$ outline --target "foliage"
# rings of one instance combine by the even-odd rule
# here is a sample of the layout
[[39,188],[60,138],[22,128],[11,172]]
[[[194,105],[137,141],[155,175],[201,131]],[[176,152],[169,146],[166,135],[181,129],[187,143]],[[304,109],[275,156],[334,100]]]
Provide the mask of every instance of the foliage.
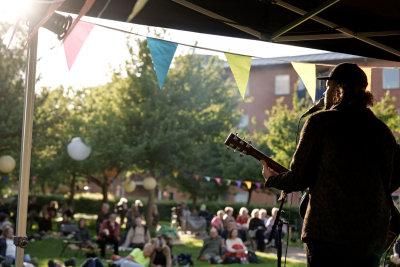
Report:
[[400,121],[400,117],[396,108],[393,103],[396,101],[396,97],[390,97],[390,93],[388,90],[385,95],[385,97],[381,98],[381,100],[376,102],[376,103],[371,109],[379,119],[381,119],[391,130],[395,135],[397,141],[400,141],[400,127],[399,125]]

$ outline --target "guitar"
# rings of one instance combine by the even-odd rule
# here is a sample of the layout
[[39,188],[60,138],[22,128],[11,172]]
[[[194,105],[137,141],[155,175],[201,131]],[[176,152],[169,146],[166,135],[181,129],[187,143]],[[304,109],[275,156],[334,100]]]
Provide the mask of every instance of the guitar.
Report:
[[[245,138],[240,138],[238,134],[230,133],[228,137],[225,142],[225,145],[227,145],[227,149],[234,149],[234,153],[240,152],[240,157],[243,157],[245,155],[251,156],[259,160],[265,160],[269,168],[270,168],[277,172],[277,173],[288,172],[289,170],[283,166],[276,162],[266,155],[254,148],[251,141],[245,141]],[[386,240],[385,251],[392,248],[396,240],[400,233],[400,228],[399,224],[400,220],[400,212],[396,206],[394,202],[391,206],[391,216],[388,234]],[[300,217],[304,220],[310,198],[310,194],[308,190],[306,190],[301,199],[299,210]]]

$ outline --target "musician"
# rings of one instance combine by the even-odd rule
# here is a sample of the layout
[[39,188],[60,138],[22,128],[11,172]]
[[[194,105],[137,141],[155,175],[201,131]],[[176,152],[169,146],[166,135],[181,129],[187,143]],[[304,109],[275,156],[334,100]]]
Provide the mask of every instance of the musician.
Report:
[[326,81],[325,104],[325,111],[320,111],[311,115],[306,122],[301,133],[299,144],[291,162],[290,171],[279,174],[269,169],[266,162],[262,161],[266,187],[273,187],[289,193],[310,188],[310,199],[304,221],[302,239],[307,245],[307,266],[379,266],[379,260],[382,255],[386,237],[388,232],[391,213],[390,203],[391,199],[390,194],[400,186],[400,147],[389,128],[381,120],[377,118],[369,108],[373,106],[374,96],[366,89],[368,82],[365,73],[356,64],[344,63],[336,66],[329,76],[317,78]]

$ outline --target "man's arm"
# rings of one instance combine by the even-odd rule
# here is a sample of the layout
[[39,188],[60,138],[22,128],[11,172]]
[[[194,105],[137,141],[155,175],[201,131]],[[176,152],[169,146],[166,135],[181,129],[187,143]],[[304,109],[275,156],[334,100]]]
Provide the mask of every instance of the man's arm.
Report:
[[396,143],[396,144],[393,161],[393,168],[390,186],[390,193],[392,193],[397,190],[400,186],[400,144]]
[[280,174],[274,175],[268,170],[265,162],[263,163],[264,167],[263,175],[266,180],[265,187],[271,187],[282,190],[288,193],[296,191],[302,191],[311,185],[318,169],[316,166],[318,166],[320,157],[319,140],[321,126],[317,121],[321,121],[313,115],[306,122],[301,133],[298,147],[293,157],[290,167],[290,171]]
[[134,259],[132,255],[130,255],[127,257],[127,261],[128,259],[129,261],[137,263]]
[[196,258],[197,259],[199,259],[202,255],[204,251],[208,244],[209,243],[205,240],[204,239],[203,245],[198,254]]

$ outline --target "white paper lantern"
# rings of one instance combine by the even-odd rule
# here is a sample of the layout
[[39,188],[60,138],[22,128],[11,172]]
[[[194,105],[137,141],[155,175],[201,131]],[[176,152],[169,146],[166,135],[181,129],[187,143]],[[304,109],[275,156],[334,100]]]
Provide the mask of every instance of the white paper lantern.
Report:
[[8,155],[0,157],[0,172],[7,173],[9,173],[13,171],[16,165],[14,158]]
[[65,194],[69,192],[70,190],[68,186],[67,185],[59,184],[58,188],[58,192],[61,194]]
[[89,156],[91,152],[91,148],[84,143],[82,141],[80,137],[76,137],[71,140],[72,141],[68,144],[67,149],[68,153],[71,158],[75,160],[80,161],[84,160],[89,157]]
[[152,190],[156,187],[157,183],[155,179],[156,178],[150,177],[146,177],[143,181],[143,187],[147,190]]
[[124,184],[124,188],[126,192],[130,192],[134,191],[136,187],[136,183],[133,181],[127,180]]

